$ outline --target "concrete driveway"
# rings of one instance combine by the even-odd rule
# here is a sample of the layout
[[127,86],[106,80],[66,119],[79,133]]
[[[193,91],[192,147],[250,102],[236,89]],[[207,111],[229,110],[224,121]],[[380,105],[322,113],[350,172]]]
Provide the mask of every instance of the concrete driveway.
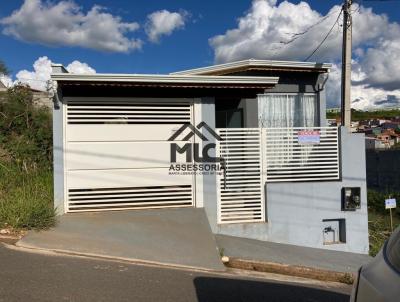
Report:
[[204,209],[186,208],[162,209],[102,212],[92,212],[60,215],[57,226],[51,230],[38,232],[30,231],[24,238],[17,242],[17,246],[28,248],[48,250],[134,261],[148,262],[183,267],[190,267],[208,270],[225,270],[221,262],[214,236],[211,231]]

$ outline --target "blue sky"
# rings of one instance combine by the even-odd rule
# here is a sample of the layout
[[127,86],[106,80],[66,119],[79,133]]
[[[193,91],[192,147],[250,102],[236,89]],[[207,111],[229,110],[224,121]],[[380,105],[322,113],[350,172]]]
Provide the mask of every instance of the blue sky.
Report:
[[[13,78],[21,70],[32,71],[32,65],[38,58],[46,56],[53,62],[68,64],[75,60],[88,64],[98,72],[111,73],[164,73],[246,58],[301,60],[312,51],[335,21],[339,10],[335,5],[341,5],[340,1],[328,0],[308,0],[306,6],[297,0],[279,1],[274,0],[236,1],[207,0],[165,1],[157,0],[139,1],[117,0],[69,0],[75,4],[71,18],[52,18],[52,11],[43,14],[37,8],[40,4],[47,10],[63,1],[55,0],[26,0],[26,2],[38,4],[33,12],[27,10],[10,20],[13,12],[21,9],[25,1],[2,1],[0,8],[0,59],[4,61],[11,70]],[[353,47],[355,92],[353,101],[355,105],[365,106],[400,101],[400,68],[390,70],[391,74],[383,81],[382,72],[375,72],[377,64],[388,64],[377,59],[387,50],[390,59],[397,59],[400,37],[400,1],[365,1],[359,1],[364,8],[356,13],[359,31],[354,33],[355,43]],[[43,19],[49,29],[64,26],[57,23],[69,22],[71,26],[81,26],[79,22],[86,19],[95,5],[103,7],[97,14],[108,13],[117,24],[128,23],[131,30],[120,31],[121,37],[116,43],[122,44],[140,40],[141,48],[127,46],[129,50],[103,50],[104,46],[95,45],[96,39],[103,40],[102,33],[89,33],[91,42],[63,42],[59,40],[54,42],[52,31],[45,32],[39,21]],[[181,17],[179,26],[175,24],[168,34],[162,33],[156,36],[156,42],[149,40],[148,28],[150,14],[166,10],[170,17],[174,14]],[[340,28],[338,24],[330,37],[321,49],[311,60],[326,61],[334,63],[337,70],[340,64]],[[281,41],[290,40],[290,35],[307,29],[323,17],[327,16],[322,23],[314,28],[306,35],[288,46],[280,45]],[[331,104],[337,103],[338,84],[333,83],[330,93]],[[72,21],[77,15],[80,21]],[[87,26],[93,26],[93,18]],[[36,77],[27,73],[21,75]],[[27,24],[20,24],[28,20]],[[110,35],[106,39],[113,39]],[[334,73],[331,78],[336,79]],[[259,35],[260,28],[263,34]]]
[[[228,2],[219,0],[211,1],[207,0],[165,1],[158,0],[140,1],[114,0],[75,0],[76,3],[83,7],[83,11],[87,11],[95,4],[106,7],[111,14],[121,16],[124,21],[134,21],[141,22],[145,21],[147,15],[154,11],[165,9],[170,11],[187,10],[191,15],[191,19],[187,23],[184,30],[177,31],[170,36],[163,38],[159,44],[146,43],[142,50],[129,53],[110,53],[76,47],[54,47],[44,46],[33,43],[25,43],[5,35],[0,35],[0,58],[6,62],[10,69],[14,72],[24,69],[29,69],[35,60],[39,57],[45,55],[55,62],[68,63],[74,60],[82,61],[87,63],[99,72],[144,73],[163,73],[192,67],[212,64],[214,60],[213,51],[208,42],[209,38],[222,33],[236,25],[237,18],[243,15],[245,11],[249,9],[252,1],[243,1],[237,0]],[[381,2],[377,1],[371,2],[364,1],[364,5],[373,7],[375,12],[388,14],[391,20],[400,21],[400,5],[397,1]],[[309,0],[308,2],[312,8],[324,14],[334,5],[341,1],[323,0]],[[6,17],[21,6],[24,1],[2,1],[0,9],[0,18]],[[301,1],[290,1],[296,3]]]

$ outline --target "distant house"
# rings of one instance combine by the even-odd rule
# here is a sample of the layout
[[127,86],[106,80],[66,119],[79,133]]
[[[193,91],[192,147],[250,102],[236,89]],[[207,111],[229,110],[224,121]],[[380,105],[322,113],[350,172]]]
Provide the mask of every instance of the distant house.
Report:
[[392,120],[380,119],[379,120],[379,125],[381,126],[386,123],[390,123],[391,121]]
[[375,127],[371,129],[371,130],[374,135],[378,135],[382,133],[382,129],[379,127]]
[[389,148],[394,145],[394,141],[391,136],[391,135],[387,133],[383,133],[381,134],[376,136],[376,138],[384,144],[385,144],[386,148]]
[[33,96],[33,103],[39,106],[45,106],[49,108],[52,108],[53,103],[51,97],[47,91],[44,91],[30,88]]
[[[34,104],[42,106],[45,106],[49,108],[52,108],[52,103],[53,105],[52,98],[47,91],[38,90],[36,89],[30,88],[30,89],[32,93],[33,99]],[[3,92],[7,91],[8,88],[0,81],[0,93]]]
[[7,88],[0,80],[0,92],[6,91],[7,89]]
[[357,121],[351,121],[351,132],[357,132],[359,126],[359,122]]
[[385,122],[381,124],[381,128],[385,130],[390,129],[394,129],[392,130],[399,129],[400,129],[400,123],[396,122],[389,121]]
[[337,126],[337,120],[335,119],[327,119],[326,121],[328,126]]
[[380,140],[375,137],[366,136],[365,139],[365,143],[366,149],[373,150],[383,149],[387,149],[389,147],[384,142]]
[[391,141],[392,139],[394,143],[395,144],[400,142],[400,135],[395,132],[394,130],[390,129],[391,130],[387,130],[382,134],[389,136]]

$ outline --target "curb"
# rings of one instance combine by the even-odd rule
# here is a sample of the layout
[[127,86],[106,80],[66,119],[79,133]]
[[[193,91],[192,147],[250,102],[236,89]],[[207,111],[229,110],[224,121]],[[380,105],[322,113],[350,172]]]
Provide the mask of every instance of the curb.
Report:
[[312,279],[323,281],[339,282],[352,285],[357,275],[349,272],[340,272],[327,270],[295,265],[290,265],[278,263],[270,262],[266,262],[251,260],[246,260],[238,258],[233,258],[229,257],[229,260],[224,263],[227,267],[233,268],[261,272],[262,272],[279,274]]
[[51,254],[57,256],[67,256],[88,258],[100,260],[119,262],[133,264],[148,266],[168,268],[183,270],[194,270],[199,272],[212,273],[220,273],[225,272],[226,268],[222,265],[223,270],[212,269],[208,268],[177,264],[173,263],[161,262],[141,259],[120,257],[118,256],[109,256],[95,253],[81,252],[72,251],[60,249],[48,248],[42,248],[27,244],[22,243],[18,241],[11,246],[16,249],[39,253],[46,253]]
[[12,235],[0,235],[0,242],[6,243],[9,244],[14,244],[19,240],[22,238],[20,236]]

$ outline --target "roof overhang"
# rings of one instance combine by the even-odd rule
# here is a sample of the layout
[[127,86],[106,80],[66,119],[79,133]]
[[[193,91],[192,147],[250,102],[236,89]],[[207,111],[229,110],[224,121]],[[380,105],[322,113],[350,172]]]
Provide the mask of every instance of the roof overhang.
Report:
[[272,87],[278,83],[279,77],[242,76],[186,75],[164,75],[142,74],[83,74],[61,73],[53,73],[50,79],[57,81],[59,85],[90,85],[106,86],[108,85],[115,86],[158,87],[175,87],[200,88],[204,87],[211,88],[268,88]]
[[264,60],[248,59],[250,60],[245,60],[222,64],[215,65],[199,68],[192,69],[171,73],[173,75],[221,75],[238,72],[252,70],[274,70],[291,71],[314,72],[325,73],[329,71],[332,65],[327,63],[305,62],[293,61],[284,61]]

